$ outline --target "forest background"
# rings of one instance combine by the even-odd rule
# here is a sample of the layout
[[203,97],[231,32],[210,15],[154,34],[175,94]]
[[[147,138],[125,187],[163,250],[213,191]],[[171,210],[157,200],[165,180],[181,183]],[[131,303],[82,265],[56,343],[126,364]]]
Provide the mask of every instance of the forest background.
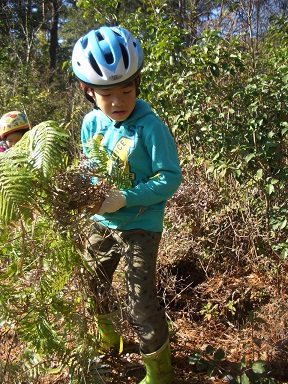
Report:
[[[287,4],[286,0],[196,0],[138,1],[90,0],[68,1],[59,0],[11,1],[2,0],[0,12],[0,115],[15,109],[26,113],[32,127],[57,125],[60,132],[52,144],[43,133],[39,140],[50,148],[42,162],[47,185],[52,182],[56,155],[51,147],[63,148],[63,131],[69,138],[66,148],[71,162],[78,158],[81,151],[79,139],[82,118],[92,107],[85,99],[71,68],[71,51],[77,39],[100,25],[121,25],[139,38],[145,53],[141,95],[168,126],[177,144],[183,173],[183,184],[168,203],[158,269],[159,296],[166,308],[174,338],[172,342],[173,361],[179,382],[194,383],[219,382],[242,383],[288,383],[287,261],[288,257],[287,221],[288,71],[288,35]],[[44,208],[31,216],[24,205],[24,201],[42,200],[33,196],[25,181],[30,178],[18,168],[17,174],[6,172],[2,161],[0,165],[0,290],[0,382],[5,383],[64,383],[137,382],[138,353],[114,356],[112,362],[99,360],[96,353],[97,338],[80,247],[68,230],[59,229],[46,198]],[[120,300],[124,297],[120,269],[115,288]],[[122,318],[123,332],[132,339],[130,332]],[[16,221],[11,211],[12,207],[18,215]],[[85,238],[85,225],[82,229]]]

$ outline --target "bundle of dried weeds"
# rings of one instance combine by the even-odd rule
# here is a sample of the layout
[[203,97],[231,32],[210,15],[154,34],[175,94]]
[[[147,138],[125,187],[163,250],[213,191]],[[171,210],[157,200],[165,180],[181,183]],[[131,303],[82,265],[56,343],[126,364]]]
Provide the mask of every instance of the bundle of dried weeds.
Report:
[[[83,224],[91,215],[90,208],[95,214],[104,200],[107,193],[113,186],[103,175],[96,163],[92,164],[87,164],[87,159],[81,159],[78,165],[58,172],[52,177],[49,187],[50,205],[52,209],[52,213],[55,224],[55,229],[66,232],[69,231],[71,235],[78,236],[82,230]],[[92,181],[96,176],[98,180],[97,184],[93,184]]]

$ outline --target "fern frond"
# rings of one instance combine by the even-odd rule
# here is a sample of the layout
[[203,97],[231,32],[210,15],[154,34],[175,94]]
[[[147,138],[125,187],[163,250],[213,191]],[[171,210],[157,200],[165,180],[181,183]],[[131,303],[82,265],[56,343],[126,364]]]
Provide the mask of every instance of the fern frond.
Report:
[[97,140],[93,139],[89,139],[85,144],[86,149],[87,147],[88,153],[88,158],[91,162],[91,163],[95,164],[93,167],[94,173],[97,169],[97,173],[95,173],[95,176],[99,176],[103,178],[107,176],[108,172],[107,168],[108,168],[109,157],[107,151],[101,146]]
[[1,156],[0,190],[0,215],[1,219],[4,223],[8,223],[13,220],[17,219],[21,216],[27,217],[28,210],[27,209],[27,204],[31,203],[29,196],[30,196],[30,192],[33,187],[34,176],[31,172],[31,168],[27,163],[27,156],[15,149],[4,152]]
[[39,124],[26,133],[20,141],[12,148],[1,155],[0,194],[0,217],[3,222],[7,224],[13,220],[17,220],[20,216],[25,219],[30,216],[31,211],[37,206],[37,197],[41,196],[47,185],[50,179],[56,171],[66,166],[67,152],[69,135],[53,121],[47,121]]
[[[89,139],[85,145],[88,150],[88,157],[92,162],[96,162],[98,167],[98,171],[100,174],[100,179],[106,179],[106,181],[114,186],[119,189],[123,188],[127,188],[131,185],[125,174],[122,168],[123,164],[122,165],[116,162],[114,164],[111,160],[112,154],[106,151],[104,147],[95,139]],[[99,175],[94,175],[98,177]]]
[[45,180],[49,180],[56,170],[62,167],[65,163],[67,151],[67,146],[69,135],[62,129],[59,126],[55,121],[46,121],[37,125],[30,130],[23,141],[23,146],[28,147],[29,158],[27,159],[33,164],[33,168],[37,169],[41,176]]

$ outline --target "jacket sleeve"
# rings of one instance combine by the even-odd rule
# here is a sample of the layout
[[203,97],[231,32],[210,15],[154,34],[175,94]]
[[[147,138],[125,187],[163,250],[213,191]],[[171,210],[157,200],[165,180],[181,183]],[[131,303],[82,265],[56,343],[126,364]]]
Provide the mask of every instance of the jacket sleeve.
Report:
[[134,187],[128,190],[124,190],[123,192],[127,202],[127,207],[138,206],[147,206],[159,203],[165,201],[172,196],[182,182],[182,177],[176,146],[174,141],[166,125],[161,122],[150,129],[144,138],[144,143],[151,161],[152,169],[152,173],[148,180],[141,182]]
[[83,152],[86,156],[87,154],[87,148],[85,145],[85,144],[88,140],[92,138],[92,134],[89,123],[86,116],[84,116],[84,117],[81,128],[81,141]]

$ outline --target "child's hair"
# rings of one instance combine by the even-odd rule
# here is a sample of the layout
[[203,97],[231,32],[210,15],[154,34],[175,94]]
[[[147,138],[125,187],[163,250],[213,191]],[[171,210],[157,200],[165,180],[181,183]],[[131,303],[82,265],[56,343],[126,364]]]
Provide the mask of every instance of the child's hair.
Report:
[[5,140],[6,136],[14,132],[19,131],[23,131],[23,134],[27,131],[29,130],[30,126],[27,118],[25,114],[19,111],[10,111],[2,116],[0,120],[0,139]]
[[104,26],[91,31],[77,41],[73,49],[72,58],[72,67],[75,74],[80,81],[85,87],[92,88],[109,88],[128,83],[137,78],[141,71],[144,61],[144,56],[143,51],[139,42],[130,32],[123,28],[119,27],[110,27]]

